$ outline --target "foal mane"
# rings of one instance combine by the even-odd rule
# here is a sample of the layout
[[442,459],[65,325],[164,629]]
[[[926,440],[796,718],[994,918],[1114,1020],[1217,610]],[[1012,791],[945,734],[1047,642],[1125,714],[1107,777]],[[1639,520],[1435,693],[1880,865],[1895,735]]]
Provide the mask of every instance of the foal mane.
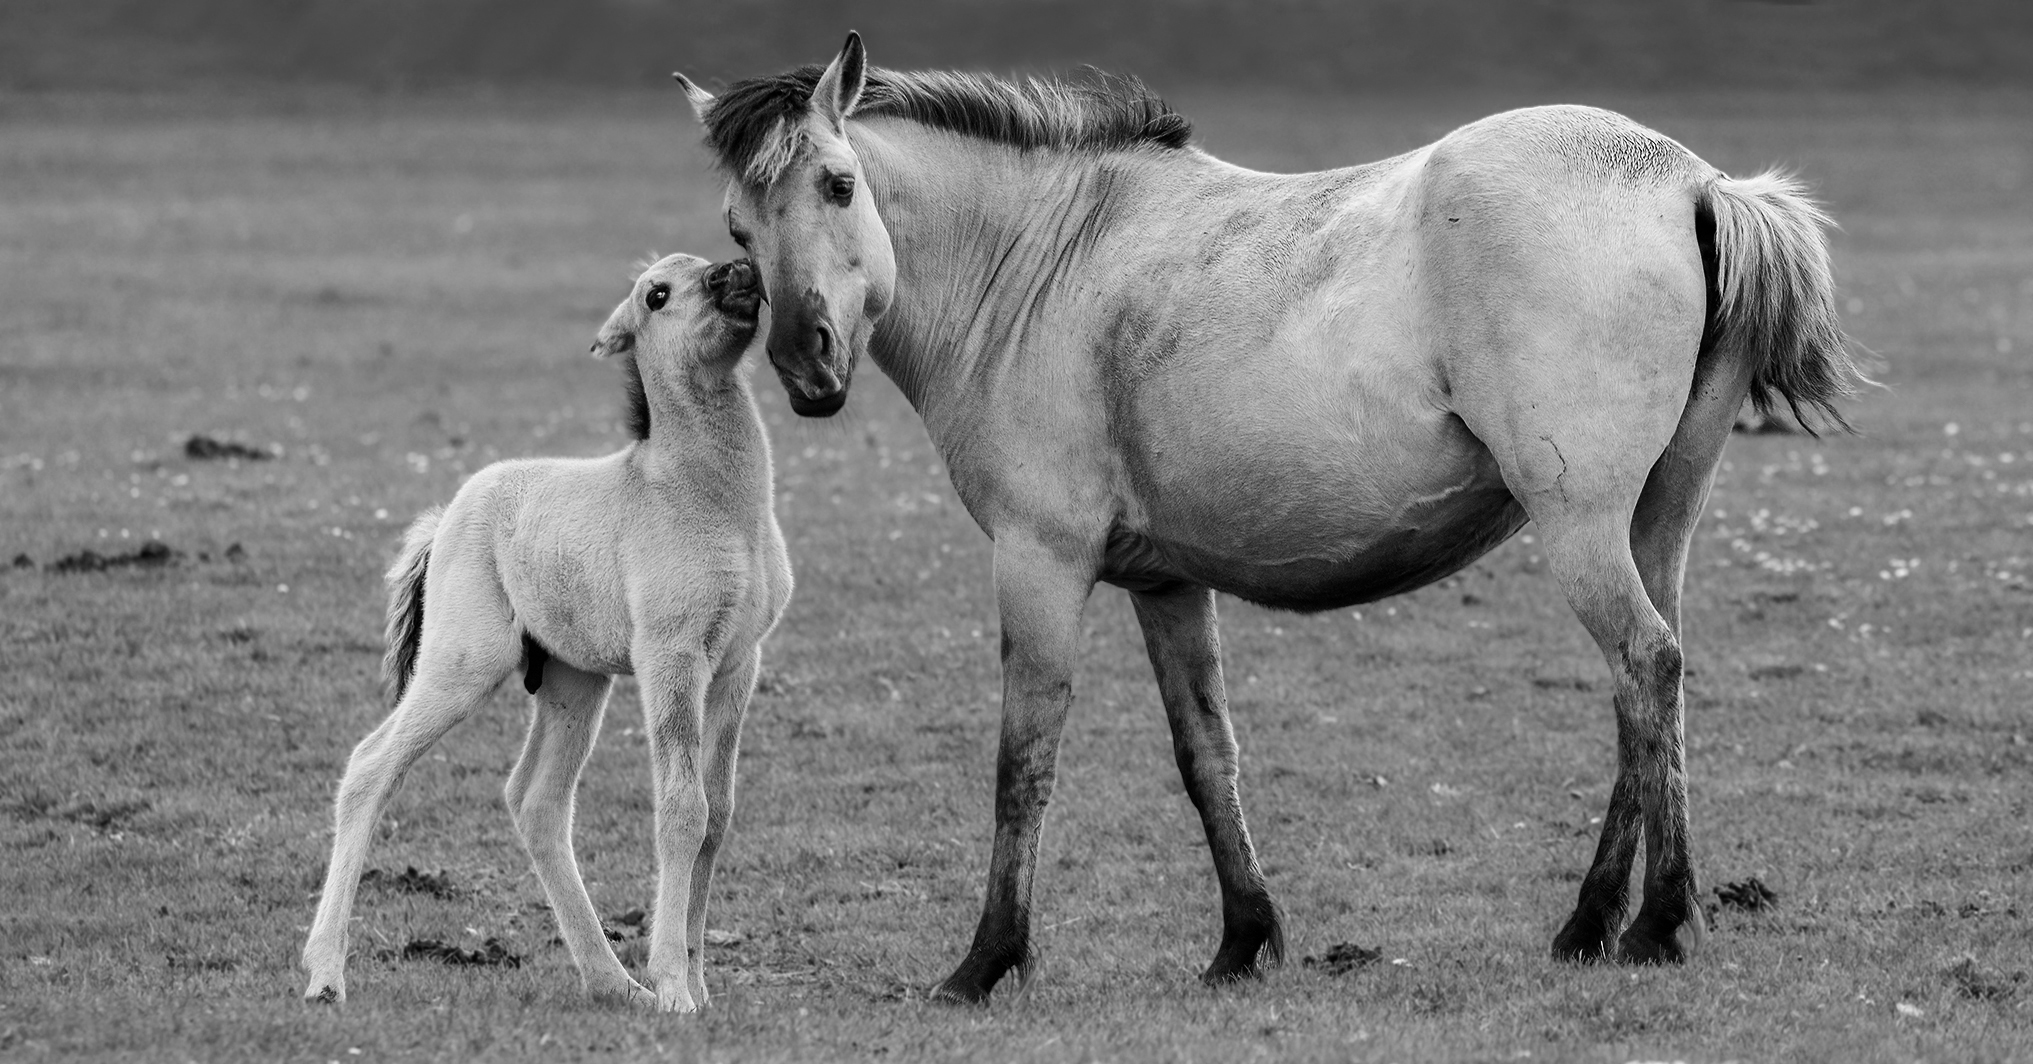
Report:
[[[1135,77],[1092,71],[1090,80],[1024,78],[1015,80],[983,74],[942,71],[904,71],[870,68],[854,117],[894,117],[1024,150],[1119,150],[1146,147],[1169,150],[1185,149],[1191,139],[1192,125]],[[805,137],[799,126],[824,68],[811,64],[782,73],[737,81],[711,103],[703,115],[708,141],[722,168],[753,185],[769,185],[794,161]]]

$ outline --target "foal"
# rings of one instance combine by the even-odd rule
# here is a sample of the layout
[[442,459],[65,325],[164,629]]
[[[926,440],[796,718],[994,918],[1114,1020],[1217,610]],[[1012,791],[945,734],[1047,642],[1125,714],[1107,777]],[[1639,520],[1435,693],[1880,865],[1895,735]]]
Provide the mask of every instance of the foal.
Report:
[[[708,883],[731,816],[739,730],[757,675],[760,645],[792,593],[792,575],[773,511],[770,455],[751,391],[737,366],[756,329],[760,288],[747,260],[713,266],[691,255],[670,255],[648,269],[602,327],[592,349],[597,356],[625,356],[636,442],[607,457],[497,462],[471,477],[451,503],[417,518],[391,571],[384,675],[397,701],[391,715],[354,750],[336,798],[333,852],[317,916],[303,951],[308,999],[333,1003],[345,998],[346,928],[372,827],[409,765],[520,666],[535,706],[525,747],[506,784],[507,804],[587,991],[687,1013],[706,1002],[702,942]],[[648,970],[654,994],[632,979],[611,950],[580,875],[570,840],[574,790],[601,722],[612,675],[638,676],[651,755],[659,877]]]

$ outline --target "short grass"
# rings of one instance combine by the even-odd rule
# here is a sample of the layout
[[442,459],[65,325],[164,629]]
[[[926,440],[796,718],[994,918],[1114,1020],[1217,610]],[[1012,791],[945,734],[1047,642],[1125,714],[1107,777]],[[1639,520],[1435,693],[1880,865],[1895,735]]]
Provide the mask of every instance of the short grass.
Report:
[[[799,591],[772,644],[746,739],[735,840],[713,890],[712,1008],[694,1019],[641,1015],[584,1002],[497,797],[521,735],[523,704],[511,689],[419,765],[383,823],[373,865],[448,872],[453,896],[363,890],[345,1008],[303,1008],[294,960],[325,862],[327,800],[350,747],[375,723],[381,571],[401,524],[495,456],[599,453],[620,443],[615,374],[580,354],[643,252],[727,254],[714,183],[676,97],[300,95],[283,99],[10,96],[0,100],[0,561],[0,623],[0,1057],[248,1060],[673,1058],[735,1060],[2004,1060],[2033,1058],[2033,782],[2033,101],[2019,95],[1609,98],[1732,171],[1789,161],[1816,182],[1845,226],[1835,243],[1849,330],[1884,357],[1888,390],[1855,406],[1861,437],[1738,437],[1694,549],[1687,600],[1690,760],[1698,863],[1707,885],[1757,876],[1780,894],[1775,909],[1719,912],[1712,951],[1684,969],[1568,968],[1545,959],[1589,856],[1614,764],[1605,671],[1523,535],[1452,581],[1387,603],[1304,618],[1225,602],[1226,659],[1256,838],[1290,920],[1294,963],[1259,984],[1209,992],[1193,980],[1218,937],[1217,894],[1124,596],[1096,592],[1038,888],[1044,976],[982,1011],[934,1006],[921,997],[966,945],[987,857],[998,693],[987,542],[958,508],[913,413],[872,370],[833,422],[798,422],[762,378]],[[1512,100],[1309,100],[1205,91],[1180,95],[1215,152],[1265,169],[1380,158]],[[582,791],[578,846],[599,908],[617,915],[651,897],[647,783],[632,687],[622,687]],[[528,962],[514,971],[376,959],[419,936],[473,946],[496,936]],[[182,553],[173,565],[60,574],[51,563],[85,549],[113,555],[157,539]],[[270,461],[189,461],[181,446],[195,432],[282,451]],[[1382,950],[1382,961],[1339,977],[1297,963],[1343,940]]]

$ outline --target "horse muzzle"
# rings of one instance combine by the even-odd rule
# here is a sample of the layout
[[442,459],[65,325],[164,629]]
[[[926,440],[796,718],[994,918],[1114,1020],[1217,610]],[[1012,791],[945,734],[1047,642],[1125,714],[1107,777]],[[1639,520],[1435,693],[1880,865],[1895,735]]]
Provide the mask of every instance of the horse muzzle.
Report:
[[750,260],[744,258],[714,265],[704,273],[703,284],[714,306],[723,313],[749,323],[756,322],[764,295],[759,273]]
[[[774,323],[769,344],[770,361],[784,387],[792,410],[802,417],[819,418],[831,416],[845,405],[850,385],[851,360],[845,357],[836,332],[822,321],[800,333]],[[796,339],[786,343],[781,334],[790,332]],[[787,358],[784,353],[786,346],[791,350]]]

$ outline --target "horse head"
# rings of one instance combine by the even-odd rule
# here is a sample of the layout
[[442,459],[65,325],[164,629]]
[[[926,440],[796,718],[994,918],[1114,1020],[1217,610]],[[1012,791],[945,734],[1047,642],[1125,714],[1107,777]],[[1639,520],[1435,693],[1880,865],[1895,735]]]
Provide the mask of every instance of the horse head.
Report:
[[896,264],[890,238],[867,187],[863,167],[847,135],[846,122],[860,100],[867,79],[866,53],[858,34],[850,33],[841,51],[821,73],[809,67],[718,98],[676,74],[730,177],[723,206],[730,235],[755,262],[771,314],[766,350],[796,413],[809,417],[829,417],[845,404],[855,364],[895,290]]

